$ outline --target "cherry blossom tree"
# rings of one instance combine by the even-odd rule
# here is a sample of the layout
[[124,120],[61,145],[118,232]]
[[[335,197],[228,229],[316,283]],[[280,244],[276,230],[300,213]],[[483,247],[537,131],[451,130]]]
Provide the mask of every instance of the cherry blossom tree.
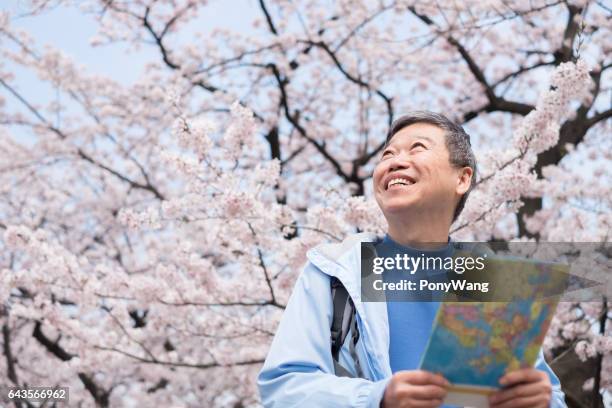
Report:
[[[53,45],[43,46],[27,33],[14,27],[15,14],[0,12],[0,298],[3,356],[0,362],[3,386],[70,386],[71,404],[82,406],[257,406],[255,379],[295,281],[306,260],[306,251],[321,241],[337,241],[355,231],[385,232],[386,224],[371,195],[371,173],[380,155],[388,125],[403,112],[416,109],[439,110],[466,127],[478,156],[480,174],[464,210],[450,230],[454,240],[608,242],[612,223],[610,195],[611,123],[610,92],[611,10],[603,1],[473,1],[258,1],[250,26],[240,30],[198,26],[212,5],[197,0],[34,0],[27,3],[28,18],[36,19],[56,7],[76,8],[96,21],[98,32],[91,47],[111,47],[120,43],[135,51],[143,47],[157,51],[141,78],[130,85],[96,74]],[[558,369],[571,405],[603,406],[603,395],[612,392],[611,300],[604,297],[599,301],[561,304],[544,345],[552,365]],[[15,81],[27,73],[63,97],[51,100],[24,94]]]

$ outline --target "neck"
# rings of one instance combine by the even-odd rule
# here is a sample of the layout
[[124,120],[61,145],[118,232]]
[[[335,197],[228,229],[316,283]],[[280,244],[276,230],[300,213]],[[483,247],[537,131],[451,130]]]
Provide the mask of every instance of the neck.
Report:
[[[429,217],[407,216],[403,214],[396,216],[388,216],[387,219],[389,225],[388,232],[389,236],[396,242],[404,246],[420,249],[437,249],[445,246],[448,241],[448,238],[451,222],[441,217],[434,220]],[[438,245],[432,245],[432,243],[438,243]]]

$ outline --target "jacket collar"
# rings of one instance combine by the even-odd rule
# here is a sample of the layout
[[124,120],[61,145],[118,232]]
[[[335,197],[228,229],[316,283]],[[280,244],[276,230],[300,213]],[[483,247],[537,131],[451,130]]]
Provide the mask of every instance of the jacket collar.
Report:
[[307,252],[307,258],[325,274],[336,277],[340,280],[347,290],[354,302],[359,313],[363,314],[363,308],[361,300],[361,275],[360,271],[361,259],[361,242],[374,242],[379,239],[378,235],[367,233],[349,235],[346,239],[339,243],[326,243],[318,245]]

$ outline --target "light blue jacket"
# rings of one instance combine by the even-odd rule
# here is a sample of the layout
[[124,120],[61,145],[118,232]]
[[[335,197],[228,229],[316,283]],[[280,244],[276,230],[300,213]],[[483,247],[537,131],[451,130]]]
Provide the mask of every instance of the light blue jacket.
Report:
[[[376,235],[364,233],[352,235],[339,244],[322,244],[307,252],[308,262],[297,280],[257,381],[264,407],[379,407],[386,386],[392,375],[389,358],[389,332],[386,302],[361,302],[360,242],[375,242]],[[345,286],[355,305],[360,336],[356,348],[357,353],[365,378],[337,377],[334,373],[334,366],[330,348],[330,329],[333,309],[330,285],[330,276],[336,276]],[[545,362],[541,351],[535,366],[549,374],[553,387],[551,408],[567,407],[558,380]],[[340,352],[340,363],[355,375],[355,367],[348,348],[351,336],[350,332]]]

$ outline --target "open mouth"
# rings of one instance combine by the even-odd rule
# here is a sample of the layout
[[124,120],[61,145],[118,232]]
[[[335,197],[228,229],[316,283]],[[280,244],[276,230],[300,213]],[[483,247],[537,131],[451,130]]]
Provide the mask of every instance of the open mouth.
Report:
[[397,178],[390,179],[386,186],[386,190],[397,189],[406,188],[414,184],[415,184],[415,182],[411,180],[406,178],[399,177]]

